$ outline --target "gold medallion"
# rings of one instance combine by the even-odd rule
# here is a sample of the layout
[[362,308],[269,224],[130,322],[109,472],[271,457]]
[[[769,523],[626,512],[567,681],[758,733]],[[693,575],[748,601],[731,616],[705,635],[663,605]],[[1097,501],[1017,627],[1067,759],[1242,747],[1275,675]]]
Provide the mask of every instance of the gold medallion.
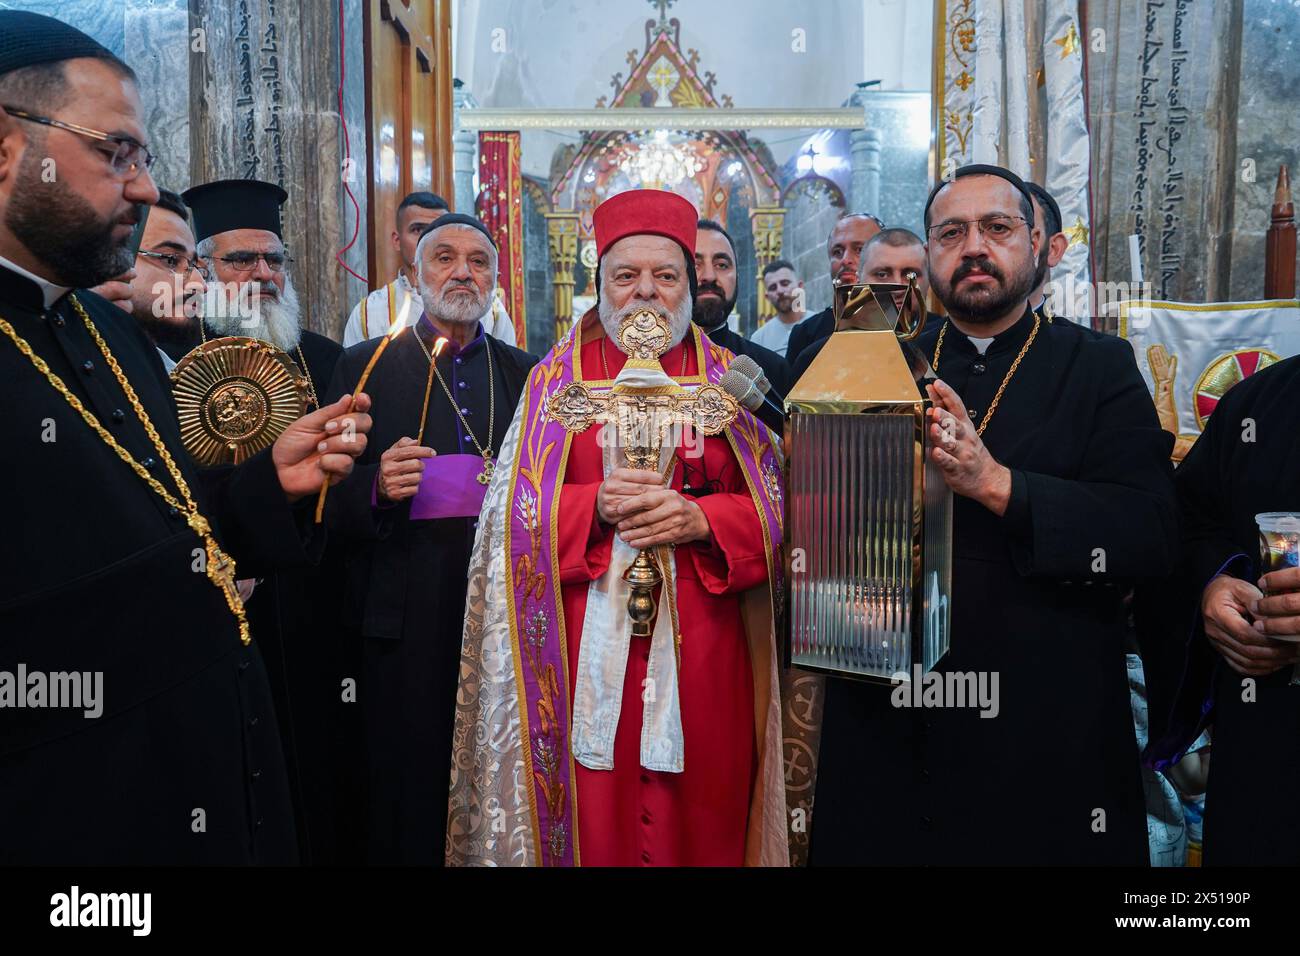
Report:
[[205,467],[241,463],[271,445],[293,421],[305,414],[310,394],[310,381],[290,355],[261,340],[245,337],[225,337],[204,342],[182,358],[171,375],[184,446],[198,464]]

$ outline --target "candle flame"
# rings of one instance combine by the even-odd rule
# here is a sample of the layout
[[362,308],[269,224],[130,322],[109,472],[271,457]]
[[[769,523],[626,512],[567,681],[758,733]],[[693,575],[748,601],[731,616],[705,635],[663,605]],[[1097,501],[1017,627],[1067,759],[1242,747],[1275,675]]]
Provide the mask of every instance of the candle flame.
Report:
[[447,338],[440,336],[436,341],[433,351],[433,354],[435,358],[440,355],[441,352],[447,343]]
[[405,327],[411,304],[411,295],[405,295],[402,307],[388,335],[391,338],[395,337]]

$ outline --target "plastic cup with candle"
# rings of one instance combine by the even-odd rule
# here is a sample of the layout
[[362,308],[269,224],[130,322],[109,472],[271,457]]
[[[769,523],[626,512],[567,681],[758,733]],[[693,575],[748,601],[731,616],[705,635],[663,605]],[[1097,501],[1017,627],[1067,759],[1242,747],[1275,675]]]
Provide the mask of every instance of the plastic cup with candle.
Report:
[[[1261,574],[1300,566],[1300,513],[1271,512],[1256,515],[1256,521],[1260,536],[1260,556]],[[1300,635],[1269,635],[1274,640],[1293,642],[1300,642]],[[1300,685],[1300,664],[1293,669],[1291,685]]]

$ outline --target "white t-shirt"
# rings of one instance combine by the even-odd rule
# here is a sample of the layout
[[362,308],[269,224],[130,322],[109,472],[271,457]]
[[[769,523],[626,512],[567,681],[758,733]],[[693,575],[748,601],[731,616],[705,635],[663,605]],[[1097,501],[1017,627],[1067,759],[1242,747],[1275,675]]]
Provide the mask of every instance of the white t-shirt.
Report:
[[793,329],[809,316],[806,312],[804,318],[798,322],[787,324],[775,317],[769,319],[750,336],[751,341],[784,357],[787,351],[789,338]]

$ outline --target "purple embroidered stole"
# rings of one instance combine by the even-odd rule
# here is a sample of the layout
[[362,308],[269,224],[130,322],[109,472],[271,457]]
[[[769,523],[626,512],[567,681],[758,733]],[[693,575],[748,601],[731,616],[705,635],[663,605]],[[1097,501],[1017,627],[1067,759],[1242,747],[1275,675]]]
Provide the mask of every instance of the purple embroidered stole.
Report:
[[[509,612],[518,698],[523,704],[519,722],[535,844],[542,866],[573,866],[580,862],[574,763],[569,748],[571,713],[567,643],[559,576],[556,534],[560,496],[573,435],[543,412],[548,397],[577,378],[575,367],[581,321],[530,373],[525,392],[518,456],[512,464],[505,546],[510,567]],[[763,526],[772,594],[777,603],[781,593],[782,471],[767,428],[744,408],[725,434],[740,464]],[[707,382],[717,383],[734,355],[712,343],[693,325],[691,331]]]

